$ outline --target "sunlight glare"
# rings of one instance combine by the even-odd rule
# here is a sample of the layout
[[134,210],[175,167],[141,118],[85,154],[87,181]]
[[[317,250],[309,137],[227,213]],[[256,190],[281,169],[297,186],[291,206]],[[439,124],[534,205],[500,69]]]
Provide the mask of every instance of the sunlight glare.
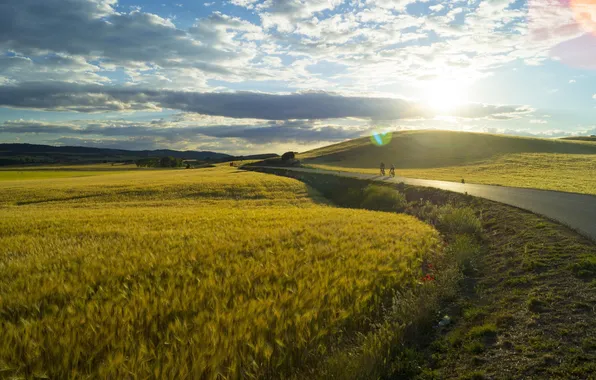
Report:
[[454,80],[434,80],[436,81],[429,82],[425,89],[425,101],[432,110],[441,113],[449,113],[455,110],[459,106],[463,104],[466,100],[464,86],[460,83]]
[[571,0],[570,5],[574,13],[575,18],[578,23],[584,28],[584,30],[590,33],[596,33],[596,0]]

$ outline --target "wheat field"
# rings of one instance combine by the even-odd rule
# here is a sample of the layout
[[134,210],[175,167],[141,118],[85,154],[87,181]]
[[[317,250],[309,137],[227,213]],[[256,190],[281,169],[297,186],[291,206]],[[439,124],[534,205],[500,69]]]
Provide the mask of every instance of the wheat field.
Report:
[[360,210],[341,209],[331,206],[313,190],[295,180],[225,167],[197,170],[137,170],[103,176],[0,182],[0,376],[66,378],[178,378],[227,379],[290,376],[306,369],[343,341],[366,330],[389,292],[417,285],[422,259],[440,251],[439,235],[433,228],[409,216]]

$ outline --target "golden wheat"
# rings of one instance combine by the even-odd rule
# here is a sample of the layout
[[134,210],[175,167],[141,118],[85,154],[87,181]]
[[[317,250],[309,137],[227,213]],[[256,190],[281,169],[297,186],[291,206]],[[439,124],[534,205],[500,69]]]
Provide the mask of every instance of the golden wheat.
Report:
[[60,378],[254,378],[293,372],[321,357],[339,337],[353,335],[366,328],[371,317],[389,291],[412,286],[420,275],[419,261],[439,247],[437,231],[409,216],[330,207],[317,193],[295,180],[222,167],[202,170],[138,171],[96,177],[0,182],[0,375]]

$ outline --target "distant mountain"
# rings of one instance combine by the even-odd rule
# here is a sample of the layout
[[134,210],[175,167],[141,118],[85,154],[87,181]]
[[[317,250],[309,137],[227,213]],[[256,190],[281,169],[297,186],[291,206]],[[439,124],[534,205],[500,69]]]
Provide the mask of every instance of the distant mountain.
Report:
[[0,165],[26,164],[45,163],[92,163],[103,162],[128,161],[142,158],[168,156],[179,158],[206,161],[226,161],[232,159],[236,157],[226,154],[208,151],[186,151],[164,150],[144,150],[140,151],[72,146],[62,146],[58,147],[54,146],[30,144],[0,144]]

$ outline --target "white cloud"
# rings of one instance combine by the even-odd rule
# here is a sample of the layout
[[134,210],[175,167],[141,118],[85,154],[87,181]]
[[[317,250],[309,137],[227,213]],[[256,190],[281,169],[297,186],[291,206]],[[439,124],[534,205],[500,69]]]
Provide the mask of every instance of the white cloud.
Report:
[[[162,88],[198,90],[207,88],[210,79],[234,82],[276,79],[290,87],[326,89],[341,82],[342,89],[371,89],[384,85],[388,80],[410,82],[415,78],[431,75],[444,75],[459,79],[467,78],[472,81],[486,75],[501,66],[519,59],[531,65],[540,65],[548,58],[551,47],[581,35],[570,11],[554,4],[560,0],[529,0],[527,8],[512,7],[513,0],[488,1],[443,3],[428,6],[436,13],[449,9],[445,15],[411,15],[406,10],[416,0],[391,0],[348,2],[341,0],[232,0],[232,4],[250,9],[260,17],[261,25],[217,12],[196,22],[189,30],[178,29],[169,19],[138,10],[128,13],[116,12],[116,0],[8,0],[7,4],[0,6],[0,48],[11,49],[26,57],[55,52],[91,62],[102,69],[123,70],[139,84]],[[318,77],[302,70],[300,65],[263,65],[268,55],[290,55],[310,60],[309,65],[322,61],[335,62],[347,66],[346,72],[334,78]],[[102,81],[88,70],[87,81]],[[16,76],[6,75],[0,81],[17,81]],[[54,10],[50,12],[38,12],[43,6]],[[433,33],[439,36],[432,41],[428,39]]]
[[385,9],[393,9],[401,11],[405,11],[407,6],[416,2],[416,0],[366,0],[366,4],[370,6],[374,6]]
[[266,29],[276,28],[279,32],[288,33],[296,30],[298,22],[309,18],[320,12],[327,10],[331,10],[335,8],[343,2],[343,0],[267,0],[255,6],[253,1],[249,6],[253,6],[259,11],[263,27]]
[[253,9],[255,4],[259,1],[257,0],[230,0],[231,4],[233,4],[237,6],[244,7],[249,9]]
[[[204,76],[208,78],[238,80],[249,75],[260,76],[258,72],[251,72],[251,61],[257,54],[255,42],[265,37],[261,28],[247,21],[217,13],[199,21],[188,31],[178,29],[169,19],[136,10],[128,13],[118,12],[113,8],[115,1],[109,0],[8,0],[7,4],[0,5],[0,49],[8,49],[23,57],[51,57],[56,54],[78,61],[82,65],[92,62],[102,69],[114,70],[119,68],[137,76],[147,75],[148,70],[158,78],[165,74],[177,76],[179,71],[196,71],[195,76]],[[161,83],[154,80],[147,83]],[[19,81],[15,74],[12,79]],[[43,9],[53,9],[49,13]],[[94,70],[87,66],[88,71]]]
[[429,6],[429,9],[434,12],[439,12],[445,8],[444,5],[440,4],[436,4],[438,5]]
[[89,63],[81,57],[62,54],[47,56],[34,56],[28,57],[20,55],[10,56],[0,56],[0,78],[4,77],[7,83],[11,82],[16,83],[24,81],[68,81],[82,83],[102,83],[109,82],[109,79],[100,73],[100,68],[98,65]]

